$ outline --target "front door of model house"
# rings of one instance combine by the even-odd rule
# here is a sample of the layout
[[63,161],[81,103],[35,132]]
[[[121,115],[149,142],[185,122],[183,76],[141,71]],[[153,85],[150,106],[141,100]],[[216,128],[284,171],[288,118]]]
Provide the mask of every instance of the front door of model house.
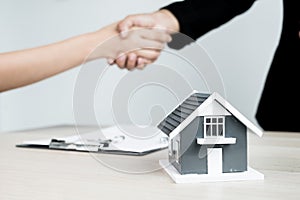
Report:
[[208,174],[218,174],[222,173],[222,148],[207,148],[207,164]]

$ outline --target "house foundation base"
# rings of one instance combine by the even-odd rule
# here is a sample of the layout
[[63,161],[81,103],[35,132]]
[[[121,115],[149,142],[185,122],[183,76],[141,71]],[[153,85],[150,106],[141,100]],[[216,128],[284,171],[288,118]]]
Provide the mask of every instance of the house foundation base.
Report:
[[248,171],[242,172],[224,173],[216,175],[204,174],[189,174],[181,175],[175,168],[172,164],[170,164],[168,160],[159,160],[159,163],[173,180],[176,183],[190,183],[205,182],[209,182],[230,181],[236,181],[257,180],[263,180],[265,176],[261,173],[249,167],[248,166]]

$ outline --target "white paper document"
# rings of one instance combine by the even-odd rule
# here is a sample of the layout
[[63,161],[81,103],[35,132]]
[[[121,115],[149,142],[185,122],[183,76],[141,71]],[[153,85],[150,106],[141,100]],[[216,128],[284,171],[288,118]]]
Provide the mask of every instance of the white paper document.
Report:
[[168,144],[168,138],[165,134],[155,127],[139,127],[128,125],[124,125],[120,126],[114,126],[91,132],[78,134],[66,137],[55,137],[41,140],[25,141],[16,145],[16,147],[38,148],[62,150],[81,151],[85,152],[108,153],[116,154],[133,155],[143,155],[160,150],[167,148]]

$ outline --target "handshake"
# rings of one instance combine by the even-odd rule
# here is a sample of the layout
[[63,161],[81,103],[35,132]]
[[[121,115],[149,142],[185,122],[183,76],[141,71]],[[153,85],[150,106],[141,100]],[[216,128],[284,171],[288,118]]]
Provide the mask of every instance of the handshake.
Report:
[[[136,68],[139,69],[143,69],[146,65],[154,62],[159,56],[165,44],[171,41],[171,34],[179,31],[179,23],[173,14],[167,10],[160,10],[153,13],[130,15],[118,22],[110,25],[99,30],[101,36],[103,36],[103,31],[107,33],[108,39],[98,45],[92,54],[89,59],[95,59],[104,56],[110,65],[116,64],[119,68],[124,69],[132,70]],[[97,36],[97,31],[95,33]]]
[[110,65],[115,64],[124,69],[132,70],[136,68],[143,69],[146,65],[155,61],[160,54],[166,43],[171,41],[171,34],[179,30],[178,20],[167,10],[161,10],[156,12],[147,14],[131,15],[120,21],[102,28],[94,32],[84,34],[77,36],[58,42],[38,47],[10,52],[0,53],[0,92],[5,91],[23,86],[39,81],[70,69],[79,65],[84,61],[89,61],[102,58],[107,59]]

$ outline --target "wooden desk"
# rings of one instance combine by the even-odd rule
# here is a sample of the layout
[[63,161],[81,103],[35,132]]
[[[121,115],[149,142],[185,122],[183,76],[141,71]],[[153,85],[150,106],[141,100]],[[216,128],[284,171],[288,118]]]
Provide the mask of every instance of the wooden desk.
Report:
[[[184,184],[175,184],[167,174],[159,167],[158,160],[166,155],[166,150],[140,157],[101,154],[96,157],[88,153],[57,151],[51,150],[16,148],[15,144],[25,140],[32,140],[54,136],[63,136],[75,134],[75,128],[66,126],[27,131],[7,133],[0,133],[0,200],[26,199],[31,200],[77,200],[136,199],[146,200],[177,199],[237,199],[241,200],[250,199],[300,199],[300,133],[282,133],[268,132],[261,138],[251,135],[249,141],[250,166],[265,174],[265,180],[259,181],[226,182],[210,183]],[[129,173],[117,171],[121,169],[130,171]],[[143,169],[148,170],[148,173],[142,173]],[[141,171],[135,175],[132,171]],[[117,169],[112,169],[108,164]],[[90,131],[87,126],[86,131]]]

